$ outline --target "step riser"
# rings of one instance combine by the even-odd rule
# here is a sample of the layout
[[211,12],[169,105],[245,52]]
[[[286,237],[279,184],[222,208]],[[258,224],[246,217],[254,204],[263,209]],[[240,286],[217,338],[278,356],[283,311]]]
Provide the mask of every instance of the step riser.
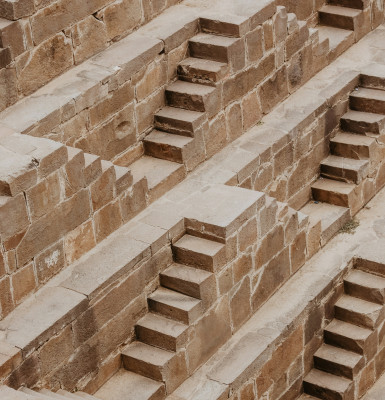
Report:
[[349,323],[363,327],[371,329],[375,329],[384,319],[383,313],[376,319],[374,320],[368,316],[364,314],[350,310],[338,307],[338,305],[335,305],[335,316],[336,318]]
[[168,145],[146,141],[144,139],[144,148],[145,154],[149,156],[166,160],[183,164],[184,160],[182,149]]
[[351,338],[346,337],[340,335],[333,332],[324,331],[324,342],[331,345],[342,348],[346,350],[352,351],[367,357],[375,353],[377,345],[376,342],[376,337],[374,334],[370,336],[364,341],[357,341]]
[[141,360],[122,354],[124,368],[130,371],[149,378],[153,379],[157,381],[163,381],[162,373],[159,366],[153,365]]
[[190,123],[183,121],[175,120],[159,116],[155,116],[155,128],[162,131],[183,136],[194,137],[194,126]]
[[314,385],[311,383],[304,381],[304,391],[308,394],[316,397],[321,399],[330,400],[349,400],[353,399],[353,386],[347,391],[345,393],[341,393],[335,392],[326,388]]
[[338,376],[345,377],[349,379],[353,379],[361,369],[364,364],[364,358],[360,363],[356,365],[354,369],[347,366],[338,364],[329,360],[326,360],[316,356],[314,356],[314,367],[321,370]]
[[345,293],[358,298],[375,303],[383,305],[385,302],[385,292],[378,289],[369,288],[349,282],[344,282]]
[[376,99],[372,99],[362,98],[351,96],[350,99],[350,108],[353,110],[373,113],[378,114],[385,114],[385,101],[380,100]]
[[335,142],[331,141],[330,146],[331,154],[342,157],[361,160],[364,159],[368,159],[371,157],[371,153],[372,149],[368,146],[359,146],[351,144]]
[[316,188],[312,188],[312,193],[314,200],[331,204],[344,207],[350,208],[350,203],[351,203],[348,195],[333,192]]
[[201,314],[201,310],[202,306],[196,307],[190,312],[165,304],[159,302],[149,298],[148,302],[150,310],[188,325],[194,322]]
[[385,90],[385,78],[373,76],[363,74],[362,73],[361,78],[360,86],[367,88],[383,90]]
[[341,125],[341,129],[347,132],[351,132],[361,134],[371,133],[376,134],[380,134],[385,128],[385,120],[379,123],[377,122],[373,123],[369,123],[364,121],[355,121],[347,119],[341,118],[340,125]]
[[204,70],[191,67],[179,65],[177,70],[179,79],[185,81],[193,83],[197,83],[206,85],[211,86],[215,86],[217,82],[219,82],[226,74],[225,70],[221,71],[218,73],[210,71],[206,71]]
[[174,107],[181,108],[193,111],[204,112],[206,111],[205,102],[206,99],[201,96],[194,95],[194,96],[188,94],[175,92],[166,90],[166,99],[168,105]]
[[229,52],[229,48],[221,46],[215,46],[217,45],[195,42],[189,42],[189,48],[191,57],[210,60],[224,63],[228,63],[230,60]]
[[320,24],[334,27],[342,29],[350,30],[354,31],[355,29],[356,22],[355,18],[351,17],[343,16],[320,11],[319,16]]
[[176,351],[180,349],[186,342],[187,338],[187,334],[184,334],[177,338],[172,337],[162,333],[162,332],[155,331],[139,325],[136,325],[136,333],[138,340],[144,343],[166,350],[172,351]]
[[352,170],[344,169],[323,164],[321,164],[321,175],[325,177],[344,182],[351,183],[359,184],[361,181],[367,177],[369,172],[369,167],[362,171],[356,171]]

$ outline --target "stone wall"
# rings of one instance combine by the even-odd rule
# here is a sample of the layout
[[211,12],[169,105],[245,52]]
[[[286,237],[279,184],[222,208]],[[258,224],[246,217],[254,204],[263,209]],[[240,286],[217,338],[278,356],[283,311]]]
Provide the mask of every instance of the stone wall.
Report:
[[51,80],[69,69],[108,47],[113,43],[150,21],[170,6],[175,5],[180,0],[163,0],[159,1],[145,0],[90,0],[26,1],[20,0],[16,1],[2,0],[0,4],[0,16],[8,20],[0,20],[0,98],[0,110],[4,109],[22,97],[31,94]]

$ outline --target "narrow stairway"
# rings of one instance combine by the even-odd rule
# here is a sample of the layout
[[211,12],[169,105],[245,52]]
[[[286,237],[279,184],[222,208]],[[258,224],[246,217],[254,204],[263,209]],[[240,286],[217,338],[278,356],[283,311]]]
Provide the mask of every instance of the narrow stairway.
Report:
[[354,400],[358,398],[356,386],[364,367],[373,359],[377,351],[377,339],[378,331],[385,318],[385,278],[374,274],[369,271],[354,269],[344,278],[344,293],[335,304],[334,309],[335,317],[324,330],[324,343],[314,355],[314,367],[304,379],[304,389],[305,395],[299,399],[304,400],[312,399],[309,395],[318,399],[329,400]]
[[330,49],[329,58],[329,62],[333,61],[341,54],[349,48],[353,43],[361,38],[371,30],[371,21],[370,14],[365,10],[370,3],[366,0],[331,0],[319,10],[319,25],[316,27],[319,31],[320,43],[324,40],[328,40]]
[[[224,244],[186,234],[173,245],[174,263],[160,274],[160,287],[153,292],[148,298],[148,304],[149,312],[136,324],[136,340],[125,348],[122,352],[123,368],[115,375],[96,393],[97,397],[103,400],[119,400],[125,392],[125,399],[134,400],[162,399],[172,392],[191,374],[186,355],[186,349],[189,342],[194,336],[194,324],[217,298],[216,283],[214,272],[224,265],[226,257]],[[127,397],[127,391],[132,391],[132,397]]]

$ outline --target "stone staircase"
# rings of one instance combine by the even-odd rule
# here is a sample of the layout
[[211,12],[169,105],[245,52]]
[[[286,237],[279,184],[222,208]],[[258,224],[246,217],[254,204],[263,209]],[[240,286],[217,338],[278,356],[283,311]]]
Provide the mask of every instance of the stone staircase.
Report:
[[371,19],[370,12],[368,12],[369,0],[331,0],[319,10],[319,24],[318,28],[321,41],[328,39],[330,48],[329,63],[338,57],[338,56],[350,47],[353,43],[361,38],[371,30]]
[[311,186],[314,200],[339,206],[349,208],[352,215],[356,214],[361,207],[382,187],[385,182],[382,176],[382,161],[384,153],[383,139],[385,122],[385,83],[383,78],[366,75],[362,75],[360,87],[356,88],[350,95],[349,102],[350,108],[346,114],[342,116],[339,131],[330,141],[330,155],[321,164],[321,178]]
[[324,330],[324,342],[314,355],[314,367],[304,379],[304,390],[306,394],[302,396],[300,400],[309,400],[313,398],[328,400],[352,400],[360,398],[363,394],[359,388],[361,380],[365,378],[365,374],[379,349],[378,346],[381,341],[381,336],[380,332],[385,318],[385,276],[374,275],[379,271],[366,269],[354,269],[344,278],[344,293],[334,305],[334,318]]
[[[216,278],[213,274],[226,264],[225,245],[220,243],[186,234],[173,245],[174,263],[160,274],[160,287],[153,292],[148,298],[148,304],[149,312],[136,324],[136,340],[125,348],[122,352],[122,356],[124,368],[109,380],[96,394],[97,398],[112,400],[118,399],[131,387],[138,392],[131,399],[162,399],[176,389],[201,364],[191,359],[195,355],[189,351],[189,345],[198,333],[197,326],[202,323],[201,319],[206,310],[217,300]],[[207,354],[207,358],[212,354]],[[219,347],[220,343],[215,344]]]
[[98,400],[97,398],[88,394],[81,392],[71,393],[61,389],[56,392],[51,391],[47,389],[41,389],[38,391],[36,391],[23,387],[18,390],[14,390],[6,386],[0,386],[0,398],[3,400],[68,400],[70,399],[77,400],[83,399],[88,400]]

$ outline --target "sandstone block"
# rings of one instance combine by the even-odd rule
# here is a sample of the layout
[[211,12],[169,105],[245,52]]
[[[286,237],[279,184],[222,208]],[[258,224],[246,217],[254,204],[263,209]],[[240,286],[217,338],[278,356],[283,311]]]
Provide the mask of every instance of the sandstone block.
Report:
[[13,294],[14,300],[16,305],[20,303],[23,299],[34,291],[37,286],[36,280],[34,272],[34,268],[33,263],[30,263],[25,266],[19,269],[16,273],[11,276],[12,285],[13,289]]
[[271,20],[267,20],[269,21],[264,22],[262,26],[263,27],[264,47],[265,52],[269,51],[270,50],[274,47],[274,40],[273,23]]
[[1,314],[2,318],[6,317],[13,309],[14,307],[14,303],[12,295],[10,278],[7,276],[3,277],[5,278],[0,279],[0,304]]
[[281,101],[288,95],[288,91],[287,72],[286,67],[283,67],[275,73],[274,76],[269,79],[260,86],[259,95],[263,113],[267,113],[271,111],[273,107]]
[[309,29],[304,21],[300,21],[299,25],[299,29],[297,30],[287,37],[286,42],[286,60],[289,60],[305,43],[308,40],[309,36]]
[[65,254],[63,245],[63,241],[59,241],[59,242],[50,247],[46,250],[36,256],[35,261],[37,278],[39,284],[43,284],[63,269],[65,265]]
[[96,212],[94,217],[95,223],[96,240],[99,242],[104,239],[109,235],[116,230],[121,226],[123,221],[120,209],[119,200],[116,200],[115,202],[108,204]]
[[287,36],[287,32],[288,16],[286,10],[286,8],[282,6],[278,6],[276,15],[273,18],[275,41],[276,44],[280,43],[285,40]]
[[166,62],[161,60],[152,63],[141,70],[137,74],[133,79],[133,84],[135,84],[135,92],[137,101],[139,102],[145,98],[150,95],[161,87],[166,84],[167,80],[167,66]]
[[126,222],[130,220],[142,210],[146,207],[147,202],[146,195],[148,191],[148,187],[147,180],[144,178],[140,180],[135,182],[134,182],[132,186],[132,190],[125,194],[121,198],[121,207],[123,220]]
[[207,158],[208,158],[215,154],[226,145],[227,137],[225,118],[224,114],[220,114],[220,115],[209,123],[209,128],[205,132],[206,154]]
[[34,0],[18,0],[16,1],[5,1],[1,3],[0,8],[0,16],[7,19],[12,20],[17,20],[23,17],[28,16],[32,14],[34,10]]
[[71,196],[81,189],[85,187],[85,176],[84,172],[85,164],[85,159],[83,151],[79,149],[71,148],[67,148],[68,152],[68,161],[64,169],[65,173],[65,197],[70,197]]
[[306,232],[302,230],[297,236],[292,244],[290,248],[291,258],[291,265],[292,273],[296,271],[305,263],[306,259]]
[[261,108],[258,96],[257,91],[254,91],[245,96],[245,97],[242,101],[243,126],[243,131],[247,131],[249,129],[262,119],[262,114]]
[[250,279],[247,275],[243,280],[241,284],[234,290],[229,294],[230,298],[230,308],[233,330],[237,330],[251,315],[251,306],[250,302],[251,294]]
[[24,196],[20,192],[20,194],[13,198],[7,197],[0,197],[0,236],[3,241],[11,238],[17,234],[24,231],[28,227],[30,223],[27,210]]
[[24,36],[24,25],[22,21],[18,21],[16,22],[10,23],[3,27],[2,27],[0,23],[0,46],[3,48],[10,48],[11,58],[14,59],[25,51],[27,50],[27,45],[28,43]]
[[229,138],[231,142],[235,139],[242,135],[243,131],[243,127],[242,112],[241,105],[238,103],[233,103],[226,108],[226,123],[227,127],[226,128]]
[[5,342],[0,342],[0,380],[7,376],[15,369],[20,365],[22,361],[22,357],[20,349],[9,344]]
[[0,70],[0,109],[1,111],[8,107],[16,102],[18,97],[17,90],[17,81],[16,72],[15,68],[6,68]]
[[93,210],[95,211],[99,209],[105,205],[113,200],[115,194],[114,192],[116,176],[116,172],[113,164],[106,161],[102,161],[102,173],[100,177],[92,184],[90,188]]
[[65,238],[64,245],[67,264],[70,264],[92,249],[96,245],[96,241],[94,235],[93,225],[91,221],[88,221],[76,228],[68,234]]

